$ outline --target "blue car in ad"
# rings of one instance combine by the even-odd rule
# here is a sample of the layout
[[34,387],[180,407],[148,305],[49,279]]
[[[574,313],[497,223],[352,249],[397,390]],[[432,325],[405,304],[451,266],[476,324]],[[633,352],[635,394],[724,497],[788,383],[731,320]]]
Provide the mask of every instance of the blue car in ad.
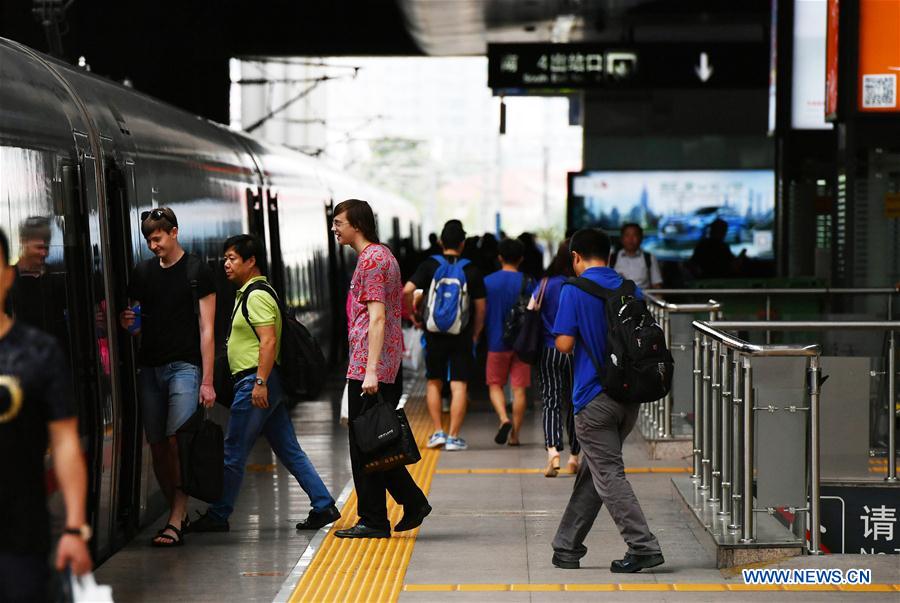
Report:
[[687,215],[663,216],[658,225],[658,236],[665,247],[693,247],[701,239],[707,236],[709,226],[717,219],[724,220],[728,225],[725,243],[736,244],[752,241],[752,232],[747,219],[732,208],[725,206],[710,206],[700,208]]

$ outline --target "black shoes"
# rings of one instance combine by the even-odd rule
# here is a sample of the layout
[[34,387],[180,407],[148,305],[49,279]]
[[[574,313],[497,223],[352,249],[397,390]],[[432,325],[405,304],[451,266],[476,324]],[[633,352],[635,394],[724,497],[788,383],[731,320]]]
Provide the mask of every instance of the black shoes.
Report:
[[572,561],[564,560],[559,557],[555,552],[552,558],[552,564],[558,568],[565,569],[580,569],[580,563],[578,560]]
[[664,563],[664,557],[660,553],[648,555],[635,555],[628,553],[620,560],[614,560],[610,566],[610,571],[614,573],[634,573],[646,569],[658,566]]
[[311,510],[306,519],[297,523],[296,530],[317,530],[335,521],[341,517],[340,511],[334,505],[322,511]]
[[511,421],[507,421],[501,425],[494,439],[496,444],[501,445],[506,443],[512,427]]
[[339,538],[389,538],[391,534],[389,530],[381,530],[367,527],[360,522],[353,527],[348,529],[335,531],[335,536]]
[[425,518],[431,513],[432,507],[426,502],[424,505],[413,512],[409,512],[404,509],[404,516],[395,526],[394,531],[399,532],[411,530],[420,526]]
[[202,532],[228,532],[230,528],[229,522],[212,516],[208,510],[205,514],[201,514],[199,518],[185,526],[183,530],[185,532],[197,533]]

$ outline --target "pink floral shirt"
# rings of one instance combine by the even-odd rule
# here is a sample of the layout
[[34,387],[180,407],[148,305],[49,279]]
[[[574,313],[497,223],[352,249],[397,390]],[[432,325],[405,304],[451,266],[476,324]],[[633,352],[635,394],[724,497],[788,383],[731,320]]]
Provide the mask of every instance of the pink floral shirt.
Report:
[[386,314],[384,343],[377,368],[378,382],[393,384],[402,362],[403,340],[401,326],[402,300],[402,285],[398,263],[388,248],[380,244],[371,244],[360,253],[351,282],[347,303],[348,333],[350,354],[347,378],[360,381],[364,380],[368,358],[368,341],[369,317],[366,302],[375,301],[384,303]]

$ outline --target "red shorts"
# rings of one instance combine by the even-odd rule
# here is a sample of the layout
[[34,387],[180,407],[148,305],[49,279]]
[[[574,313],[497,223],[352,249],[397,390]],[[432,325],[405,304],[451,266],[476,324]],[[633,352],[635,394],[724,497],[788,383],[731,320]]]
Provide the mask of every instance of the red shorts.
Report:
[[531,366],[519,359],[514,351],[506,352],[488,352],[486,368],[486,381],[488,385],[504,386],[509,379],[511,387],[529,387],[531,383]]

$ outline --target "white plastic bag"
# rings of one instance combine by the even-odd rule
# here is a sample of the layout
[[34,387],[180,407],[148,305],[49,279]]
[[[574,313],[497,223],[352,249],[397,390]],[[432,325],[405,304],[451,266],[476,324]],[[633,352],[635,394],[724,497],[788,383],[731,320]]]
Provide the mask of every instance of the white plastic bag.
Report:
[[345,386],[343,390],[341,401],[340,418],[340,424],[346,426],[348,425],[349,421],[349,404],[348,389],[349,383],[345,381]]
[[73,603],[113,603],[112,591],[112,587],[107,585],[100,585],[97,583],[93,573],[88,573],[82,576],[78,576],[72,575],[71,582],[72,599]]
[[403,333],[404,347],[402,364],[404,368],[414,371],[418,371],[422,361],[423,354],[422,341],[422,333],[417,329],[413,327],[403,328]]

